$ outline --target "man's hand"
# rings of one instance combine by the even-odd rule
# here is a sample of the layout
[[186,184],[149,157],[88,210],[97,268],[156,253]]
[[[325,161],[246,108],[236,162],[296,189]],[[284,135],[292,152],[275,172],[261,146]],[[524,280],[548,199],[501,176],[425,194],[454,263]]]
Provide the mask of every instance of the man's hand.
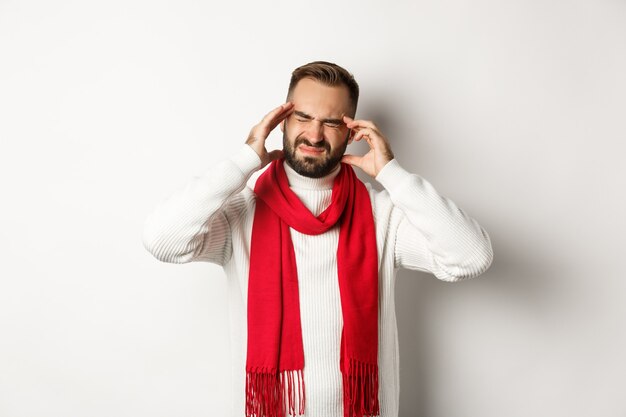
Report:
[[275,150],[268,153],[265,147],[265,142],[270,133],[279,123],[293,112],[293,102],[286,102],[265,115],[265,117],[257,124],[251,130],[246,143],[252,147],[262,160],[261,169],[273,160],[281,158],[283,154],[282,150]]
[[355,141],[358,141],[365,137],[370,149],[368,153],[363,156],[345,154],[341,161],[359,167],[370,176],[375,178],[383,167],[394,158],[392,151],[386,138],[381,134],[379,130],[373,122],[365,120],[355,120],[345,115],[343,119],[349,129],[350,128],[357,133],[351,138]]

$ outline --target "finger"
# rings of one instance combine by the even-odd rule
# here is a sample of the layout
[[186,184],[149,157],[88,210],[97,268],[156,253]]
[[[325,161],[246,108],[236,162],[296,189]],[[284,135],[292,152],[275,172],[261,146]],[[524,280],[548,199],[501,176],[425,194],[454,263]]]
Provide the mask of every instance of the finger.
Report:
[[281,113],[271,122],[270,127],[273,130],[276,126],[293,113],[294,109],[293,107],[286,111]]
[[348,154],[345,154],[342,158],[341,162],[347,163],[354,166],[360,167],[360,162],[361,164],[362,157],[357,156]]
[[362,138],[365,137],[369,145],[372,146],[373,137],[374,138],[377,134],[376,132],[369,128],[363,128],[356,133],[353,138],[354,141],[358,141]]
[[377,130],[370,127],[358,126],[351,125],[347,125],[350,130],[356,134],[356,133],[365,129],[369,129],[369,131],[380,136],[382,136],[382,134]]
[[285,108],[286,109],[277,115],[278,121],[280,121],[284,119],[294,112],[295,111],[295,107],[293,105]]
[[272,120],[287,112],[294,107],[292,102],[286,102],[277,107],[268,113],[263,117],[262,122],[270,123]]
[[294,110],[293,103],[289,102],[282,105],[275,109],[271,112],[264,118],[263,123],[267,126],[269,130],[273,130],[280,122],[291,114]]
[[374,130],[378,130],[377,126],[371,121],[358,119],[358,120],[353,119],[347,116],[344,116],[344,121],[345,119],[346,125],[350,128],[369,128]]

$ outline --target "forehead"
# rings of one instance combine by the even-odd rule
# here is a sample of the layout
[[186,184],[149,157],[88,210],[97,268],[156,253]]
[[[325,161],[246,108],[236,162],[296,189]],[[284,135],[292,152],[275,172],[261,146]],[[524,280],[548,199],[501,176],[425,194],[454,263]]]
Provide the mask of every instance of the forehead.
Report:
[[348,88],[344,85],[334,86],[328,86],[310,78],[304,78],[297,83],[292,93],[291,99],[294,103],[295,110],[299,110],[316,117],[323,117],[340,116],[343,114],[348,114],[350,105]]

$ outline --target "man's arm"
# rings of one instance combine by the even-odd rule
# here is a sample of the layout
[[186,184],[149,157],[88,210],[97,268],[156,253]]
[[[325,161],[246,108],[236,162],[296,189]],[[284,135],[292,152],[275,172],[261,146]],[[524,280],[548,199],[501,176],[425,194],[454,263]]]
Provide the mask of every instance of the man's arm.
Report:
[[399,209],[403,214],[396,233],[395,249],[395,261],[397,267],[430,272],[439,279],[452,282],[481,275],[489,268],[493,259],[493,251],[489,235],[476,220],[470,217],[450,199],[438,193],[431,183],[419,175],[408,172],[400,166],[397,160],[393,159],[377,174],[376,179],[387,191],[395,209]]
[[227,216],[228,204],[245,186],[252,173],[259,168],[261,161],[255,151],[247,145],[243,145],[236,154],[196,177],[168,198],[158,204],[144,222],[143,237],[144,247],[158,260],[170,263],[185,263],[195,261],[205,261],[224,265],[232,254],[230,225]]
[[286,117],[292,112],[292,103],[288,102],[272,110],[256,125],[252,128],[246,142],[233,157],[220,163],[200,176],[196,177],[184,187],[159,204],[144,222],[143,237],[144,247],[156,258],[164,262],[175,263],[185,263],[195,261],[205,261],[224,265],[229,259],[232,253],[230,221],[243,211],[237,207],[245,206],[245,201],[236,201],[253,172],[261,168],[282,155],[282,151],[266,152],[265,142],[270,132]]
[[403,217],[398,227],[394,249],[395,253],[396,266],[431,272],[438,278],[445,281],[457,281],[482,274],[492,264],[493,252],[490,239],[486,231],[451,200],[439,194],[430,183],[419,175],[407,172],[399,165],[392,152],[387,139],[372,121],[364,120],[355,120],[347,116],[343,119],[352,131],[351,140],[357,141],[365,139],[370,147],[369,152],[363,156],[351,155],[344,155],[342,161],[357,166],[372,177],[377,179],[386,189],[396,209],[401,210]]

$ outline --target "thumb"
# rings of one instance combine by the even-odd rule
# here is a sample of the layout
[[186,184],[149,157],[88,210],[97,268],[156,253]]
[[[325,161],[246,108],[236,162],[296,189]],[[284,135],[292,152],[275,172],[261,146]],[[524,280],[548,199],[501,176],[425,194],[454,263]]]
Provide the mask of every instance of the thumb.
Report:
[[342,157],[341,163],[342,162],[347,163],[354,166],[360,167],[360,163],[362,158],[354,155],[347,154]]

